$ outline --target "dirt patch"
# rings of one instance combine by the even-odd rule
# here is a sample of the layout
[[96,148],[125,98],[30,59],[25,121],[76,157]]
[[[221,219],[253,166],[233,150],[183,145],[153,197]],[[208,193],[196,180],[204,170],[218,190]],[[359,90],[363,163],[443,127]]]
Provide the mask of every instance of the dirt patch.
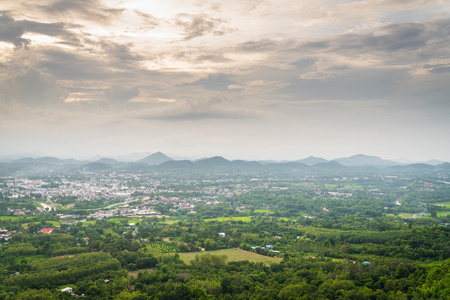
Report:
[[60,258],[69,257],[73,257],[76,255],[62,255],[64,256],[60,256],[52,257],[53,258]]

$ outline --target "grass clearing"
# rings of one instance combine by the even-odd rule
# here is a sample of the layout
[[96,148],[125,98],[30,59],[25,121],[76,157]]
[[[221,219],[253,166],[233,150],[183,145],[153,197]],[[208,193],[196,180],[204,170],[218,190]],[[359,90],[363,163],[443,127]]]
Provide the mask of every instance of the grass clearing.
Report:
[[450,202],[444,202],[440,203],[435,203],[432,205],[437,206],[442,206],[446,208],[450,208]]
[[[57,227],[61,225],[56,221],[46,221],[47,225],[44,226],[44,228],[55,227]],[[28,226],[30,225],[28,224],[38,224],[42,223],[38,221],[36,222],[25,223],[21,224],[22,228],[24,228]]]
[[252,252],[236,248],[228,249],[200,252],[178,253],[181,259],[187,264],[189,264],[191,260],[194,260],[196,255],[203,255],[207,254],[220,255],[227,255],[227,262],[234,261],[239,261],[246,260],[254,262],[262,262],[267,265],[274,263],[279,263],[284,259],[277,257],[270,257],[262,255]]
[[411,219],[417,218],[430,217],[430,214],[424,213],[399,213],[399,215],[398,216],[402,218]]
[[266,214],[274,214],[274,211],[263,209],[255,209],[254,211],[255,213]]
[[280,220],[289,221],[296,221],[298,220],[294,218],[282,217],[277,218]]
[[32,217],[30,216],[0,216],[0,220],[11,220],[11,221],[24,219],[28,217]]
[[236,221],[249,222],[251,221],[251,217],[247,216],[243,217],[223,217],[207,219],[204,219],[205,222],[216,221],[220,222],[231,221]]
[[182,219],[178,218],[170,217],[166,217],[163,222],[162,220],[161,223],[168,224],[172,224],[176,223],[180,221],[182,221]]
[[142,269],[133,271],[129,271],[128,274],[133,277],[137,277],[139,273],[143,273],[147,271],[148,272],[154,272],[154,270],[152,269],[147,268],[149,269]]

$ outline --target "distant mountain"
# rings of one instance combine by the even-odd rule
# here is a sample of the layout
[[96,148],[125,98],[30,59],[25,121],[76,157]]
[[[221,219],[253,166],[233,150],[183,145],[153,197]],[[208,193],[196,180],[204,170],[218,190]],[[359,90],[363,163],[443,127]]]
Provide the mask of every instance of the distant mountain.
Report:
[[113,168],[109,165],[104,163],[98,162],[92,162],[94,163],[89,163],[83,166],[82,169],[83,171],[88,172],[97,172],[107,170]]
[[96,162],[98,163],[102,163],[110,165],[114,165],[119,163],[120,162],[116,160],[111,158],[107,158],[103,157],[104,158],[101,158],[95,161]]
[[155,167],[158,169],[186,169],[193,168],[194,164],[192,161],[188,160],[169,160],[171,161],[167,161]]
[[430,165],[436,166],[442,164],[446,162],[440,160],[434,159],[430,159],[432,160],[424,161],[423,163]]
[[284,161],[272,160],[260,160],[257,162],[263,165],[265,165],[273,163],[285,163],[290,161],[282,160]]
[[156,152],[156,153],[150,155],[144,158],[137,161],[139,163],[144,163],[150,165],[159,165],[163,163],[168,161],[173,160],[173,159],[160,152]]
[[234,160],[230,162],[232,166],[240,168],[258,168],[262,167],[262,164],[258,162],[254,161],[236,160]]
[[206,158],[195,161],[194,164],[199,167],[219,167],[226,166],[230,164],[230,161],[220,156],[213,156],[215,157]]
[[311,166],[315,165],[315,164],[328,162],[328,160],[318,157],[313,156],[309,156],[309,157],[302,159],[297,160],[294,162],[302,163]]
[[36,158],[35,161],[37,162],[53,164],[64,164],[64,161],[58,158],[54,157],[39,157],[41,158]]
[[[144,153],[132,153],[123,155],[111,156],[115,159],[122,162],[135,162],[144,158],[152,154],[148,152]],[[100,156],[99,158],[101,158]]]
[[26,157],[18,159],[12,161],[12,163],[34,163],[35,161],[35,159],[30,157]]
[[450,163],[446,162],[441,164],[440,164],[436,166],[438,168],[445,171],[450,171]]
[[277,163],[271,163],[263,166],[265,167],[265,168],[276,171],[286,171],[295,170],[310,169],[310,166],[307,165],[303,163],[295,162],[279,162]]
[[334,160],[335,161],[324,162],[313,165],[314,168],[327,169],[334,169],[332,170],[341,169],[346,169],[346,166],[345,166]]
[[339,158],[334,160],[342,165],[347,166],[369,166],[367,165],[374,166],[385,167],[399,165],[395,162],[390,160],[385,160],[380,158],[376,156],[369,156],[361,154],[360,154],[345,158]]
[[76,160],[67,160],[67,162],[64,162],[66,161],[55,157],[41,157],[37,158],[25,157],[27,158],[23,158],[12,161],[14,163],[28,163],[26,164],[33,163],[47,164],[56,165],[60,165],[68,163],[73,163],[71,162]]
[[401,173],[410,174],[428,173],[437,170],[438,167],[430,165],[423,163],[416,163],[412,164],[401,166],[400,165],[388,167],[385,170],[401,172]]
[[431,170],[435,169],[435,167],[431,165],[423,163],[414,163],[416,164],[412,164],[405,166],[407,168],[419,170]]

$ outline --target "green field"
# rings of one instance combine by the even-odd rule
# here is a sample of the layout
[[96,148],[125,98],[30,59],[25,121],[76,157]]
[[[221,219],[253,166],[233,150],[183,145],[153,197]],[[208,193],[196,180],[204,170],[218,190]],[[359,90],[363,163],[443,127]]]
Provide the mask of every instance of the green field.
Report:
[[237,249],[231,249],[217,250],[211,251],[199,252],[179,253],[180,258],[187,264],[192,260],[194,260],[196,255],[214,254],[215,255],[227,255],[227,261],[237,261],[246,260],[254,262],[262,262],[265,264],[278,263],[282,261],[282,258],[274,257],[270,257],[251,252],[235,248]]
[[430,217],[430,214],[428,213],[399,213],[399,215],[397,216],[404,218],[415,218]]
[[450,208],[450,202],[444,202],[440,203],[435,203],[432,205],[439,206],[444,206],[446,208]]
[[[121,222],[123,221],[127,221],[127,223],[137,223],[142,221],[142,218],[128,218],[125,217],[121,218],[104,218],[109,222],[113,222],[117,224],[123,223]],[[87,221],[83,222],[83,226],[85,227],[89,225],[90,224],[95,224],[96,220],[90,220],[92,221]]]
[[229,221],[236,221],[249,222],[251,221],[251,217],[247,216],[243,217],[223,217],[207,219],[204,219],[205,222],[216,221],[220,222]]
[[277,218],[280,220],[289,221],[297,221],[297,219],[293,218],[281,217]]
[[29,216],[0,216],[0,220],[11,220],[11,221],[24,219],[28,217],[31,217]]
[[164,221],[161,221],[161,223],[170,224],[176,223],[182,220],[180,218],[170,217],[166,217]]
[[[400,213],[399,216],[403,218],[416,218],[431,217],[431,214],[429,213],[418,213],[414,214],[410,213]],[[450,211],[440,212],[438,210],[437,215],[437,217],[442,217],[450,215]]]
[[[46,228],[53,227],[57,227],[61,225],[56,221],[46,221],[47,225],[43,226]],[[28,224],[39,224],[42,222],[33,222],[29,223],[25,223],[21,224],[22,228],[24,228],[28,226],[30,225]]]
[[262,209],[255,209],[254,211],[255,213],[266,214],[273,214],[274,212],[270,210]]

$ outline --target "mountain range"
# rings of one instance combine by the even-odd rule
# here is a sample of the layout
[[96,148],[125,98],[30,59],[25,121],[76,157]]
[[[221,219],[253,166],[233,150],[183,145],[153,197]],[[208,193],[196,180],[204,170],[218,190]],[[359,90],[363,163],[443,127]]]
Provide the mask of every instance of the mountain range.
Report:
[[390,160],[386,160],[376,156],[369,156],[361,154],[332,160],[312,156],[294,161],[264,161],[228,160],[220,156],[216,156],[197,160],[175,160],[161,152],[157,152],[131,162],[122,161],[106,157],[96,158],[96,160],[85,161],[72,159],[61,159],[54,157],[43,157],[35,158],[27,157],[0,163],[0,176],[29,176],[43,174],[47,172],[74,172],[78,171],[91,172],[100,172],[109,170],[142,173],[155,171],[178,170],[213,170],[220,171],[285,172],[324,172],[357,171],[376,172],[382,170],[392,172],[421,172],[448,171],[450,164],[434,160],[428,161],[431,163],[415,163],[403,165]]

